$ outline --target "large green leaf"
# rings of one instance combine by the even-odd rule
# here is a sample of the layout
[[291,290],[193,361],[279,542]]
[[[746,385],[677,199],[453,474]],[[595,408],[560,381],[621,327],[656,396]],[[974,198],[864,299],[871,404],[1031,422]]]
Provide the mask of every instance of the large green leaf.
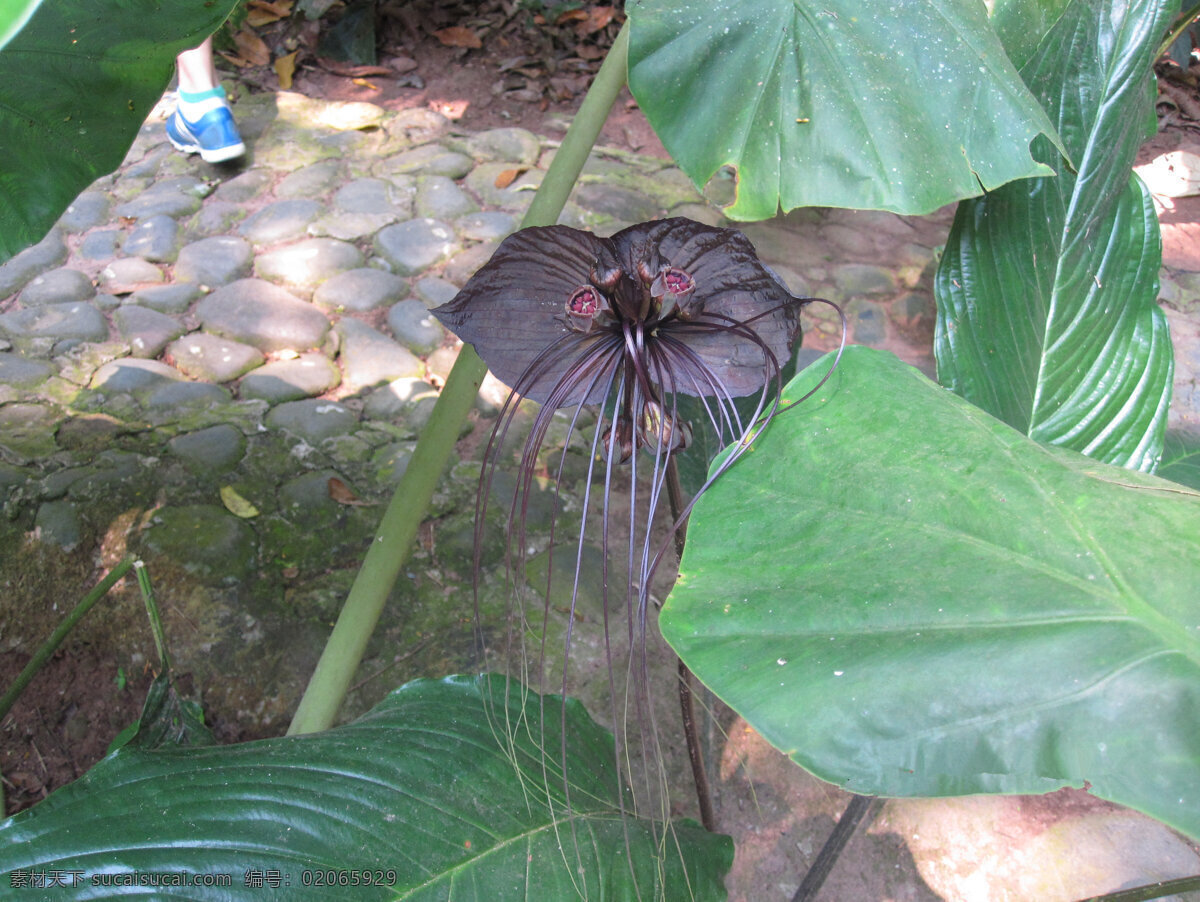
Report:
[[[679,581],[661,612],[662,633],[698,677],[777,747],[816,775],[859,793],[889,796],[940,796],[979,793],[1038,793],[1088,782],[1094,794],[1143,810],[1197,838],[1200,825],[1200,495],[1172,483],[1035,443],[881,351],[848,348],[835,375],[810,401],[778,417],[739,462],[703,496],[692,513]],[[785,395],[798,398],[824,373],[820,361],[794,379]]]
[[[569,806],[558,766],[564,707],[558,697],[527,695],[498,678],[453,678],[407,684],[354,724],[325,732],[225,747],[148,751],[127,747],[111,754],[80,780],[0,825],[0,873],[5,885],[33,874],[83,872],[83,884],[62,897],[76,899],[144,894],[146,887],[91,886],[91,875],[167,874],[232,875],[232,886],[187,885],[187,899],[310,899],[504,900],[631,899],[663,897],[664,887],[688,887],[695,899],[725,899],[722,877],[733,861],[730,840],[683,822],[666,838],[647,822],[622,816],[613,771],[613,739],[574,700],[565,704]],[[334,874],[334,885],[310,885],[312,875]],[[364,875],[385,877],[392,885],[360,885]]]
[[[1104,461],[1143,470],[1152,470],[1161,451],[1172,381],[1172,351],[1166,321],[1156,304],[1161,248],[1157,219],[1147,190],[1129,171],[1139,145],[1154,128],[1151,64],[1156,44],[1170,20],[1171,0],[1143,0],[1115,5],[1103,0],[1073,0],[1020,72],[1049,109],[1079,171],[1010,185],[959,206],[935,284],[939,310],[935,348],[941,382],[1038,441],[1064,445]],[[1034,146],[1046,160],[1054,154],[1041,140]]]
[[40,5],[0,54],[0,262],[39,240],[82,189],[118,166],[171,75],[175,54],[198,44],[221,24],[237,0],[58,0]]
[[908,0],[864,6],[855,0],[740,0],[730,3],[647,0],[631,5],[630,88],[652,125],[681,168],[698,184],[703,184],[724,164],[738,173],[737,201],[725,212],[734,219],[763,219],[803,205],[885,209],[903,213],[923,213],[1014,179],[1053,171],[1030,157],[1030,141],[1038,134],[1054,135],[1052,124],[1024,86],[989,25],[983,5],[975,0]]
[[41,0],[0,0],[0,50],[4,47],[24,26],[33,13],[41,3]]

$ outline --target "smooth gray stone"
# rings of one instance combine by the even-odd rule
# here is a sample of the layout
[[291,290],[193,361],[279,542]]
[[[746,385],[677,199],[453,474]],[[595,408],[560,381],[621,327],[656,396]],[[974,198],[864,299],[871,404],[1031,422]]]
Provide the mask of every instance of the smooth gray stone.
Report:
[[221,424],[176,436],[167,443],[169,451],[198,469],[219,471],[231,468],[241,461],[246,449],[246,439],[239,430],[229,424]]
[[240,204],[224,201],[210,200],[188,222],[186,230],[186,239],[193,240],[223,234],[233,229],[234,225],[246,217],[246,209]]
[[148,308],[135,305],[126,305],[116,310],[113,315],[113,321],[120,336],[130,344],[132,356],[142,358],[157,357],[168,343],[179,337],[186,331],[183,325],[176,319]]
[[506,237],[519,227],[519,218],[511,213],[496,211],[486,211],[473,213],[460,217],[455,224],[460,234],[465,238],[480,241],[498,241]]
[[389,157],[376,164],[375,171],[381,175],[421,174],[441,175],[456,179],[464,177],[473,167],[474,161],[470,156],[450,150],[438,144],[425,144]]
[[74,504],[66,500],[46,501],[39,506],[35,518],[35,529],[40,540],[60,546],[64,551],[71,551],[81,542],[82,534],[78,512]]
[[346,241],[356,241],[373,235],[381,229],[407,216],[390,214],[340,213],[336,212],[319,219],[308,226],[307,232],[316,237],[328,237]]
[[850,263],[837,266],[833,271],[834,282],[845,298],[863,295],[891,294],[896,288],[895,278],[890,270],[871,264]]
[[216,585],[230,585],[249,578],[253,573],[257,557],[257,544],[254,531],[247,523],[215,504],[161,508],[156,512],[141,536],[141,544],[152,559],[156,557],[181,567],[202,581]]
[[0,333],[6,333],[15,338],[48,338],[56,340],[75,339],[82,341],[102,341],[108,338],[108,324],[100,310],[88,302],[61,303],[0,314]]
[[58,371],[53,365],[39,360],[30,360],[16,354],[0,351],[0,385],[21,389],[33,389]]
[[185,313],[194,301],[199,298],[201,293],[198,285],[192,283],[185,282],[174,284],[148,287],[140,289],[129,296],[128,303],[135,304],[166,314],[178,314]]
[[247,374],[241,381],[238,388],[239,396],[244,399],[259,399],[275,404],[317,396],[337,386],[341,380],[341,373],[333,362],[320,353],[308,353],[295,358],[273,361]]
[[661,212],[655,200],[639,192],[616,185],[592,183],[579,186],[572,194],[572,200],[581,207],[595,214],[606,216],[623,223],[634,223],[653,219]]
[[193,282],[213,288],[224,285],[250,274],[254,251],[248,241],[238,237],[221,235],[202,239],[184,246],[179,252],[175,268],[175,277],[178,282]]
[[335,209],[345,213],[366,214],[389,214],[395,216],[410,216],[411,201],[406,193],[400,195],[393,184],[382,179],[374,178],[361,178],[350,182],[335,193],[333,203]]
[[414,286],[414,292],[428,307],[433,308],[449,302],[458,294],[459,288],[451,282],[436,276],[427,276],[417,281]]
[[152,190],[144,192],[126,203],[118,205],[114,211],[117,216],[139,220],[158,215],[164,215],[173,218],[189,217],[201,208],[201,199],[197,196],[170,190]]
[[123,242],[122,251],[126,256],[139,257],[154,262],[169,262],[175,258],[178,226],[175,220],[163,213],[140,220]]
[[89,384],[90,388],[107,392],[132,394],[146,391],[167,382],[183,380],[183,374],[174,368],[158,361],[133,358],[123,358],[106,363],[96,370]]
[[191,382],[181,381],[157,385],[144,394],[143,405],[149,409],[164,409],[175,411],[180,408],[203,407],[232,402],[231,393],[225,388],[205,382]]
[[453,284],[462,286],[485,264],[490,260],[498,246],[492,241],[472,246],[461,252],[448,262],[443,271],[444,277]]
[[219,288],[197,305],[195,312],[208,331],[249,344],[265,352],[289,349],[302,350],[320,346],[330,328],[330,322],[318,309],[298,299],[282,288],[258,279],[243,279]]
[[482,163],[470,172],[465,180],[466,187],[485,204],[513,211],[523,211],[528,208],[535,193],[534,189],[540,184],[545,175],[545,171],[538,169],[531,169],[519,175],[504,188],[496,187],[496,178],[513,168],[511,163]]
[[23,250],[4,263],[0,265],[0,298],[4,298],[16,292],[35,276],[60,265],[67,259],[68,251],[63,239],[62,232],[57,228],[52,228],[40,242]]
[[59,268],[34,277],[25,287],[19,295],[19,302],[26,307],[44,306],[48,304],[77,302],[91,299],[96,293],[95,288],[90,278],[78,270],[66,268]]
[[323,193],[331,187],[343,173],[343,167],[340,161],[329,159],[310,164],[289,174],[280,181],[275,190],[276,196],[282,198],[309,198]]
[[384,384],[401,377],[420,375],[422,367],[421,361],[401,345],[364,323],[348,318],[340,320],[335,328],[341,340],[340,353],[344,385],[353,391]]
[[445,336],[445,330],[424,304],[417,300],[404,300],[389,308],[387,319],[388,328],[399,342],[415,354],[429,353],[441,345]]
[[264,191],[270,185],[273,180],[272,174],[266,170],[260,169],[252,169],[241,173],[221,183],[216,189],[212,200],[232,204],[242,204],[252,199]]
[[330,497],[329,484],[331,479],[348,482],[343,475],[332,469],[323,469],[303,474],[287,481],[280,486],[277,494],[280,510],[291,518],[315,515],[321,519],[316,523],[300,523],[298,528],[310,530],[319,529],[330,523],[330,519],[338,515],[338,504]]
[[878,346],[887,339],[887,314],[884,308],[873,302],[862,300],[855,300],[846,308],[853,340],[859,344]]
[[107,221],[111,203],[109,197],[101,191],[89,190],[80,194],[67,208],[59,220],[59,226],[71,233],[84,232]]
[[326,309],[353,312],[365,312],[385,306],[402,298],[408,293],[408,283],[398,276],[377,269],[364,267],[345,271],[333,276],[318,287],[313,296],[313,304]]
[[168,349],[168,357],[174,361],[179,370],[192,378],[220,383],[232,381],[264,363],[265,357],[258,349],[236,341],[201,332],[192,334],[172,343]]
[[451,227],[440,221],[423,218],[401,223],[384,228],[376,235],[375,246],[379,254],[401,275],[414,275],[455,253],[460,246]]
[[364,416],[371,419],[391,420],[401,418],[412,411],[414,407],[426,401],[436,401],[438,392],[434,386],[416,377],[407,377],[396,380],[371,392],[363,406]]
[[49,405],[26,403],[13,403],[0,406],[0,458],[19,465],[23,465],[33,460],[42,460],[59,450],[54,435],[61,415],[56,408]]
[[239,463],[246,454],[246,436],[226,422],[219,425],[178,435],[167,443],[167,449],[186,463],[203,470],[227,470]]
[[90,260],[109,260],[116,256],[117,250],[124,236],[124,232],[120,229],[97,230],[86,235],[79,245],[77,252],[80,257]]
[[467,141],[468,150],[475,159],[481,162],[503,161],[532,166],[537,160],[540,153],[540,139],[528,130],[517,128],[498,128],[482,132],[472,136]]
[[479,207],[454,181],[444,176],[430,175],[419,178],[415,204],[416,216],[442,220],[449,220],[478,211]]
[[317,201],[308,199],[288,199],[274,202],[258,211],[240,224],[237,229],[238,233],[257,245],[268,245],[306,235],[307,226],[320,214],[321,206]]
[[316,445],[328,438],[350,434],[357,426],[358,416],[342,404],[324,400],[308,399],[283,403],[271,409],[266,416],[266,425],[271,428],[285,431],[311,444]]
[[115,259],[105,266],[99,276],[98,284],[101,288],[136,286],[165,282],[165,276],[159,267],[139,257]]
[[258,256],[253,264],[257,277],[298,287],[312,288],[339,273],[361,267],[364,262],[363,254],[354,245],[331,238],[312,238]]

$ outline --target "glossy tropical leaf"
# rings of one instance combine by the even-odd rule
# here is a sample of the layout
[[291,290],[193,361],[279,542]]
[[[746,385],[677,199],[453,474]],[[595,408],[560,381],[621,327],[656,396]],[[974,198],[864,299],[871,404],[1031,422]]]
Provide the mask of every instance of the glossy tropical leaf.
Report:
[[0,169],[0,263],[39,240],[84,187],[119,165],[137,133],[170,78],[176,53],[194,46],[216,29],[236,4],[236,0],[216,0],[204,3],[181,0],[58,0],[40,5],[25,25],[0,52],[0,150],[4,161]]
[[[1099,796],[1140,809],[1195,837],[1200,836],[1200,557],[1200,495],[1178,485],[1031,441],[884,352],[849,348],[830,381],[809,401],[774,420],[750,451],[701,498],[693,513],[679,581],[661,612],[662,633],[701,680],[776,746],[812,773],[855,792],[888,796],[945,796],[978,793],[1039,793],[1085,782]],[[819,360],[791,382],[784,397],[797,397],[815,384],[824,368]]]
[[0,50],[24,27],[28,20],[40,5],[43,0],[0,0]]
[[[936,279],[938,317],[935,350],[941,383],[1033,438],[1075,449],[1106,462],[1150,471],[1159,457],[1172,383],[1172,350],[1165,317],[1156,305],[1161,248],[1157,219],[1148,192],[1130,170],[1138,146],[1154,129],[1151,64],[1156,44],[1170,20],[1171,0],[1144,0],[1115,6],[1102,0],[1074,0],[1020,72],[1050,110],[1079,172],[1012,184],[959,206]],[[1035,143],[1043,160],[1054,155],[1048,144]]]
[[1162,477],[1200,491],[1200,436],[1177,432],[1168,432],[1165,437],[1162,461],[1156,473]]
[[[668,887],[689,886],[697,899],[725,899],[722,877],[733,860],[730,840],[683,822],[665,844],[666,861],[658,861],[655,829],[647,822],[622,817],[613,772],[613,739],[575,702],[527,694],[497,678],[452,678],[411,682],[353,724],[326,732],[224,747],[147,751],[127,746],[102,761],[83,778],[0,825],[0,871],[6,886],[37,873],[81,871],[85,881],[69,895],[73,900],[145,894],[146,887],[92,887],[88,875],[164,874],[233,875],[230,886],[187,886],[186,898],[477,900],[605,898],[659,898]],[[558,760],[565,709],[570,804],[566,802]],[[334,883],[322,887],[311,881],[331,873]],[[512,742],[500,745],[508,725]]]
[[983,5],[973,0],[909,0],[865,6],[853,0],[742,0],[732,3],[645,0],[631,5],[630,88],[664,145],[692,180],[702,186],[724,165],[738,173],[737,200],[725,211],[732,219],[764,219],[803,205],[874,208],[912,214],[923,213],[1014,179],[1053,172],[1030,157],[1030,141],[1038,134],[1053,135],[1053,126],[1019,78],[988,23]]

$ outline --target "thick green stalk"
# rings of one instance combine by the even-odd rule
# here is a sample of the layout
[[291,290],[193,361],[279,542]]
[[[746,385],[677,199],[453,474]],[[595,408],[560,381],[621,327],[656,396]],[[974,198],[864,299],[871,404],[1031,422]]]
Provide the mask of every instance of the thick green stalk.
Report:
[[0,700],[0,719],[3,719],[32,679],[73,628],[108,591],[115,583],[121,579],[134,564],[133,558],[126,558],[119,563],[100,583],[96,585],[59,625],[45,642],[40,646]]
[[[314,732],[331,727],[397,576],[408,559],[420,525],[487,369],[471,346],[463,347],[421,435],[415,451],[388,507],[289,728],[288,734]],[[554,224],[559,216],[615,100],[626,81],[628,29],[626,22],[589,90],[522,222],[522,227]]]

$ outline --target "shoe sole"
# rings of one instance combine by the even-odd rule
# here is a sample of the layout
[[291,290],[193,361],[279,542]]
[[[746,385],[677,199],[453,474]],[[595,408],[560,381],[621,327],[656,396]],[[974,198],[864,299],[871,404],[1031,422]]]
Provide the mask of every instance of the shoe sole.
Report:
[[191,154],[198,153],[203,161],[210,163],[216,163],[225,162],[241,156],[245,153],[245,143],[239,143],[220,148],[207,150],[195,144],[178,141],[168,130],[167,135],[169,141],[180,152]]

